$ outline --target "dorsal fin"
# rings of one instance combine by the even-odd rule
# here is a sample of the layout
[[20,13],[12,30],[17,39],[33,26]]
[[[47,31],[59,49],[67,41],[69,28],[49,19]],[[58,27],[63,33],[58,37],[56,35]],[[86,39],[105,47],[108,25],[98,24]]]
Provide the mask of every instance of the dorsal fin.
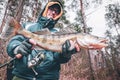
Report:
[[44,28],[44,29],[39,30],[41,31],[33,32],[34,34],[43,35],[51,34],[51,33],[48,28]]
[[60,35],[67,34],[76,33],[78,32],[71,27],[66,27],[61,29],[57,32],[55,32],[55,34]]
[[34,32],[33,31],[34,34],[43,35],[51,35],[49,34],[60,35],[73,33],[77,33],[78,32],[74,30],[74,29],[70,27],[66,27],[61,29],[57,32],[53,33],[49,32],[51,31],[47,28],[41,29],[40,31]]

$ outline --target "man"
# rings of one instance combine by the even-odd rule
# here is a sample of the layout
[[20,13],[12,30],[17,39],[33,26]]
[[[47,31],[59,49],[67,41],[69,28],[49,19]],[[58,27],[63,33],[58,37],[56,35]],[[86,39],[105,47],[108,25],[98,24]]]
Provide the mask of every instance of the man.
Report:
[[[42,50],[32,47],[37,43],[30,39],[29,39],[25,37],[22,35],[17,35],[13,37],[8,44],[7,48],[7,52],[9,56],[18,58],[15,61],[14,65],[14,69],[12,73],[15,75],[13,79],[14,80],[57,80],[59,79],[60,69],[60,64],[68,62],[70,59],[72,54],[80,50],[79,49],[72,41],[67,40],[63,45],[62,49],[62,53],[54,52],[46,50]],[[62,5],[60,1],[50,1],[45,7],[44,9],[39,16],[38,21],[35,23],[26,23],[22,26],[27,30],[33,32],[39,31],[45,28],[48,28],[51,32],[55,32],[58,31],[54,29],[54,26],[62,15],[63,11]],[[41,54],[45,56],[43,57],[42,57],[42,61],[39,61],[41,56]],[[33,64],[32,60],[33,60],[37,63],[35,64]],[[71,45],[75,45],[74,46],[71,50]],[[39,53],[40,55],[38,58]],[[31,66],[33,67],[30,67]]]

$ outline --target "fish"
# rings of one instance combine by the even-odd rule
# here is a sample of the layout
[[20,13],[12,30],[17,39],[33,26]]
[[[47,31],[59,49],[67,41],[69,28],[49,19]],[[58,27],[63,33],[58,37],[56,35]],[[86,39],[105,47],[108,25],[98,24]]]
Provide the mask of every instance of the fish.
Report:
[[[54,52],[60,52],[61,54],[62,50],[62,46],[65,42],[66,40],[70,40],[77,44],[79,44],[77,45],[81,48],[93,50],[94,48],[94,50],[97,49],[101,49],[107,47],[107,42],[108,40],[102,37],[100,37],[93,35],[85,33],[66,33],[60,34],[56,33],[52,34],[48,33],[50,34],[39,34],[39,35],[35,33],[33,33],[22,28],[20,23],[18,22],[13,18],[11,18],[8,22],[8,26],[9,24],[10,28],[14,29],[11,34],[17,35],[19,35],[17,34],[22,35],[30,39],[33,39],[35,41],[37,46],[46,50],[50,50]],[[39,33],[41,32],[36,32]]]

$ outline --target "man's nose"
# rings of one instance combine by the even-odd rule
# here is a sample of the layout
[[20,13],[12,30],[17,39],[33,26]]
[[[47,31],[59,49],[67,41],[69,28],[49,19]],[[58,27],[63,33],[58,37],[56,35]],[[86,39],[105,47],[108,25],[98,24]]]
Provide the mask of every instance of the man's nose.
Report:
[[55,11],[52,11],[53,14],[55,14]]

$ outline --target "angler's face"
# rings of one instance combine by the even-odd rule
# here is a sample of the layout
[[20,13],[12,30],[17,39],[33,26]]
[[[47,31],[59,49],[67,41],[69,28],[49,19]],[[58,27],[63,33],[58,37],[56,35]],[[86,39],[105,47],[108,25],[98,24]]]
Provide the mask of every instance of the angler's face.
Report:
[[50,7],[49,9],[48,7],[47,16],[48,18],[52,18],[52,19],[59,15],[58,9],[56,8]]

